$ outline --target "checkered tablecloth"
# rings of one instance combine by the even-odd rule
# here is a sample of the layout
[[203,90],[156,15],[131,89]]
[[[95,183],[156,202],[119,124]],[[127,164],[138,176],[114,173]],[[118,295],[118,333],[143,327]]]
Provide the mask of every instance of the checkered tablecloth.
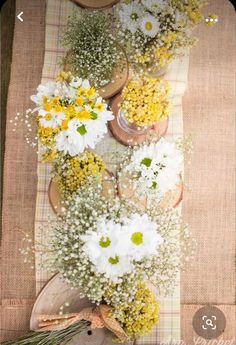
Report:
[[[65,26],[69,15],[78,7],[72,2],[68,0],[47,0],[46,17],[46,28],[44,65],[42,75],[42,83],[54,79],[57,73],[60,69],[60,63],[61,59],[64,54],[64,50],[60,45],[60,37]],[[140,338],[136,343],[140,345],[154,345],[174,343],[174,341],[178,342],[180,338],[180,290],[178,281],[174,294],[170,297],[166,298],[160,298],[160,322],[148,336]],[[187,83],[189,58],[187,53],[183,58],[179,59],[172,63],[165,77],[171,84],[171,94],[172,108],[168,130],[166,137],[171,139],[182,137],[183,133],[182,104],[182,97],[186,89]],[[42,229],[42,225],[47,222],[48,216],[53,214],[48,199],[48,192],[50,165],[41,163],[39,160],[37,172],[38,174],[37,199],[35,221],[35,241],[42,243],[47,243],[49,234],[47,235]],[[96,151],[103,156],[106,162],[106,156],[109,151],[126,149],[114,139],[109,132],[104,139],[96,146]],[[43,287],[50,277],[47,271],[42,268],[42,255],[36,252],[36,287],[38,292]]]

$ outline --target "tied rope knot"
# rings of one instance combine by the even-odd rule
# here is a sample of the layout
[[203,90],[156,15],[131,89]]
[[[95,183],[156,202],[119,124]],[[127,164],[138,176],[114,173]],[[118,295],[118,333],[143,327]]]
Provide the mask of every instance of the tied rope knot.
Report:
[[91,329],[106,328],[115,334],[120,340],[125,341],[129,338],[128,337],[120,325],[111,315],[112,308],[107,305],[100,305],[96,307],[89,307],[84,309],[78,313],[71,313],[63,315],[40,315],[38,319],[38,328],[36,331],[40,332],[49,331],[59,331],[65,329],[81,320],[89,321],[91,324]]

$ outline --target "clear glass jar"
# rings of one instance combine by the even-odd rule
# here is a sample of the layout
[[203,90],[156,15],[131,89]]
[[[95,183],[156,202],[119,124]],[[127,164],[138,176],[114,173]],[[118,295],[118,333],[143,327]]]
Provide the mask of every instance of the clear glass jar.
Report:
[[139,126],[134,122],[132,122],[132,123],[127,120],[124,113],[120,110],[119,110],[117,118],[117,122],[120,128],[127,133],[132,135],[142,135],[147,133],[153,126]]

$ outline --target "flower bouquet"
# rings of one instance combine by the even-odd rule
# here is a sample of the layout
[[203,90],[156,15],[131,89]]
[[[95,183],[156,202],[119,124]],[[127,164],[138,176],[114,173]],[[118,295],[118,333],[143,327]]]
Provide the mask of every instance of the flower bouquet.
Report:
[[120,170],[119,174],[119,192],[122,198],[127,198],[134,201],[138,205],[143,208],[147,207],[147,203],[153,203],[160,206],[171,207],[176,207],[181,200],[183,189],[183,183],[181,174],[184,156],[183,153],[177,144],[170,142],[163,138],[162,138],[157,142],[146,143],[137,147],[131,152],[127,154]]
[[73,157],[82,153],[88,148],[94,148],[107,131],[107,122],[113,119],[112,113],[107,109],[107,105],[99,95],[94,87],[91,87],[89,81],[74,77],[69,73],[62,72],[58,76],[56,82],[49,82],[39,85],[37,94],[30,97],[36,106],[30,113],[35,117],[38,127],[38,138],[44,149],[43,158],[47,161],[54,160],[61,155],[69,155]]
[[124,85],[128,76],[128,65],[126,56],[123,49],[118,45],[112,33],[112,17],[109,13],[98,11],[91,12],[83,10],[70,17],[68,21],[67,27],[62,37],[62,43],[68,51],[64,61],[65,67],[75,75],[83,79],[88,79],[91,85],[98,89],[100,95],[104,98],[109,98],[119,92]]
[[[173,290],[180,267],[189,259],[189,251],[192,247],[189,232],[177,212],[172,209],[164,209],[157,207],[148,206],[145,211],[138,209],[134,204],[116,197],[110,200],[102,196],[102,188],[95,179],[84,185],[65,200],[65,211],[56,219],[51,219],[44,229],[51,232],[50,242],[35,249],[41,254],[43,265],[50,273],[59,272],[65,282],[72,290],[77,300],[86,298],[92,303],[90,307],[73,313],[64,312],[62,307],[59,314],[53,314],[37,315],[37,328],[15,342],[5,343],[23,345],[29,344],[56,345],[70,341],[74,336],[100,328],[107,328],[112,331],[117,341],[124,343],[149,333],[153,327],[159,320],[159,303],[153,289],[160,295],[170,294]],[[66,300],[65,305],[69,304]]]
[[166,80],[158,78],[154,78],[146,76],[139,76],[141,77],[130,79],[122,92],[121,96],[117,96],[112,103],[112,112],[116,115],[116,119],[110,123],[110,127],[114,135],[113,127],[118,125],[120,132],[124,132],[128,138],[135,137],[135,143],[140,143],[145,139],[145,135],[152,131],[154,132],[158,132],[159,137],[163,135],[167,128],[167,119],[169,115],[169,102],[168,98],[169,94],[169,84]]
[[90,182],[90,179],[97,179],[98,183],[102,184],[103,192],[102,190],[103,196],[110,198],[115,196],[117,192],[115,186],[115,179],[110,171],[106,169],[106,165],[102,158],[94,152],[86,150],[83,154],[72,157],[67,154],[58,157],[53,163],[51,173],[52,180],[49,185],[48,194],[50,203],[55,213],[61,213],[63,209],[63,204],[65,200],[82,186]]
[[89,185],[84,185],[65,201],[65,212],[61,214],[56,222],[53,219],[49,225],[52,234],[52,238],[47,248],[50,256],[46,258],[43,250],[45,266],[50,272],[59,272],[65,281],[74,289],[79,288],[81,298],[86,296],[93,304],[109,306],[111,316],[121,327],[125,334],[126,339],[133,339],[148,333],[159,319],[159,306],[151,287],[153,285],[159,294],[171,293],[175,285],[176,276],[182,264],[181,259],[186,257],[186,251],[189,247],[189,232],[183,224],[177,212],[170,209],[166,210],[156,207],[149,207],[143,212],[133,204],[117,198],[110,200],[102,196],[101,187],[96,180]]
[[131,63],[134,68],[142,73],[148,73],[160,75],[162,69],[170,63],[172,59],[177,57],[183,53],[184,49],[193,46],[196,40],[192,35],[193,28],[203,20],[202,9],[208,2],[204,0],[188,0],[184,1],[180,0],[130,0],[122,2],[116,6],[117,26],[119,40],[121,45],[125,47]]

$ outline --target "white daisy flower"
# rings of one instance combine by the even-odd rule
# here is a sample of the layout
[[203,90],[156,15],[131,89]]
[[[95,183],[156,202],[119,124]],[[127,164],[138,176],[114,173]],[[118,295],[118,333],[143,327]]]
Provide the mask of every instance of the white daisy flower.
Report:
[[123,28],[128,30],[133,34],[135,33],[139,26],[139,21],[141,17],[145,14],[145,10],[143,6],[138,2],[140,1],[133,1],[129,4],[122,4],[120,9],[119,12],[119,16],[121,24]]
[[155,37],[158,32],[160,26],[158,21],[154,16],[150,15],[147,15],[140,19],[140,28],[144,35],[146,35],[150,37]]
[[114,254],[109,257],[103,256],[98,259],[95,266],[95,272],[98,271],[96,272],[104,273],[106,277],[115,283],[118,283],[123,276],[132,272],[133,268],[133,264],[132,263],[127,256],[122,256],[124,257]]
[[100,219],[97,224],[97,231],[89,231],[85,234],[80,236],[80,239],[84,242],[83,249],[84,251],[93,263],[96,264],[97,260],[102,256],[109,257],[116,253],[116,247],[118,239],[121,234],[121,225],[114,222],[110,220]]
[[57,87],[57,84],[54,82],[51,81],[44,84],[40,84],[37,89],[37,94],[31,96],[31,100],[38,106],[42,105],[43,101],[43,97],[47,97],[49,98],[53,96]]
[[64,112],[56,112],[52,111],[48,112],[42,109],[39,112],[40,117],[39,122],[42,127],[49,128],[47,127],[52,128],[54,129],[61,125],[63,120],[65,119],[65,115]]
[[124,219],[124,225],[122,228],[124,235],[122,236],[123,244],[123,250],[127,251],[130,258],[139,261],[146,257],[152,256],[157,254],[158,248],[163,242],[162,236],[158,234],[157,224],[151,221],[146,214],[144,215],[136,214],[132,214],[131,217]]
[[70,82],[69,85],[70,83],[70,87],[71,86],[76,89],[76,88],[80,87],[82,83],[82,79],[78,77],[74,77]]

